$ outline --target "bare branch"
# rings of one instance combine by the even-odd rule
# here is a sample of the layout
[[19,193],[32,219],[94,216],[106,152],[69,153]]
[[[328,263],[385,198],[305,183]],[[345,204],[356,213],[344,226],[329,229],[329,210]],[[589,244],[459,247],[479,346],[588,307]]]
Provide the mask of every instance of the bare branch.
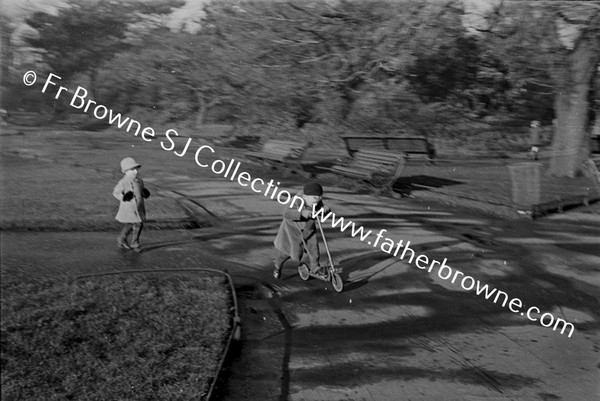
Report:
[[340,79],[334,79],[330,80],[333,82],[340,83],[347,83],[351,82],[360,77],[363,76],[367,75],[368,73],[364,71],[357,71],[348,76],[348,77]]
[[328,58],[336,57],[340,59],[346,64],[348,63],[347,59],[340,54],[338,53],[333,53],[331,54],[327,54],[317,57],[309,59],[307,59],[299,61],[299,63],[303,64],[322,61]]
[[257,64],[259,65],[253,65],[257,67],[268,68],[289,68],[293,65],[289,64],[271,65],[261,64]]
[[270,20],[275,21],[279,21],[289,23],[299,23],[308,22],[308,20],[304,19],[290,19],[284,16],[279,16],[281,17],[266,17],[264,18]]
[[294,46],[303,45],[317,44],[321,44],[323,42],[311,40],[298,40],[282,39],[280,40],[271,40],[271,42],[276,44],[283,45],[290,45]]

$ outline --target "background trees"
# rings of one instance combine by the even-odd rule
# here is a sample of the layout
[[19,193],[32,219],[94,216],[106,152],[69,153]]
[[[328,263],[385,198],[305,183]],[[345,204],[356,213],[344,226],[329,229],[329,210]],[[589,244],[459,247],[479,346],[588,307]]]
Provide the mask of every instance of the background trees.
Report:
[[600,6],[595,2],[553,3],[532,3],[523,4],[502,3],[488,16],[489,20],[486,38],[493,47],[499,50],[505,56],[514,80],[522,89],[525,85],[546,87],[553,95],[553,116],[556,120],[556,130],[553,138],[550,171],[552,175],[573,177],[589,155],[590,105],[599,94],[594,90],[594,78],[598,73],[600,57]]
[[93,97],[95,90],[97,67],[107,60],[111,59],[116,53],[128,48],[131,44],[127,36],[133,24],[140,22],[145,16],[153,14],[162,14],[170,12],[172,7],[184,5],[182,1],[170,0],[150,2],[114,2],[103,0],[95,2],[70,0],[66,7],[61,8],[58,14],[54,15],[43,12],[36,12],[25,21],[38,32],[37,36],[26,38],[27,42],[34,47],[45,49],[45,60],[52,72],[67,80],[76,73],[88,73],[92,76],[89,89]]
[[[465,2],[379,1],[299,1],[275,2],[217,1],[207,4],[199,32],[175,31],[164,26],[159,18],[183,3],[173,0],[138,3],[99,1],[70,3],[56,15],[35,13],[26,20],[39,34],[27,42],[43,50],[48,68],[66,79],[82,73],[91,78],[88,89],[101,101],[125,111],[134,108],[153,111],[152,116],[165,121],[187,121],[196,125],[211,121],[261,123],[277,121],[297,127],[315,123],[363,132],[416,133],[435,136],[459,128],[464,121],[493,124],[507,132],[524,132],[532,119],[542,120],[548,126],[555,117],[558,123],[553,145],[552,173],[573,176],[582,160],[587,158],[590,117],[596,105],[600,7],[590,1],[567,7],[563,3],[505,2],[478,17],[482,22],[473,29],[466,22],[469,10]],[[481,133],[474,130],[468,136],[476,142]]]

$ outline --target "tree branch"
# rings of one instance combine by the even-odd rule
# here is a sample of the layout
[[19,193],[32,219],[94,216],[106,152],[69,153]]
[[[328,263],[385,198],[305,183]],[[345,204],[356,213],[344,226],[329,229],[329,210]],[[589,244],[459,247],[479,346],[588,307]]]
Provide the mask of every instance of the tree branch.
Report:
[[331,54],[327,54],[309,59],[307,59],[299,61],[300,64],[304,64],[308,63],[317,62],[324,60],[328,58],[337,57],[342,60],[343,63],[346,64],[348,63],[347,59],[342,56],[342,55],[338,53],[335,53]]

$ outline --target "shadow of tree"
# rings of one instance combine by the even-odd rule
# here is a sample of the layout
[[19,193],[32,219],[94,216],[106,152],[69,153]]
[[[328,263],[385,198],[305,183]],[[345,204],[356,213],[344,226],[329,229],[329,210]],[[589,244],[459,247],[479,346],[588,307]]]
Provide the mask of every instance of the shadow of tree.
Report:
[[394,191],[404,194],[409,194],[416,189],[439,188],[443,187],[462,184],[464,182],[425,175],[416,175],[414,176],[405,176],[397,179],[392,186]]

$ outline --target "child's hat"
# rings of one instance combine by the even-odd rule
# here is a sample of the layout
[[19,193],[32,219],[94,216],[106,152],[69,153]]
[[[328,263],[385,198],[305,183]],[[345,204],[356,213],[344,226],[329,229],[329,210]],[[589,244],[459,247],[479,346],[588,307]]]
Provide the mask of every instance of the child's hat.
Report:
[[128,170],[141,167],[141,165],[134,160],[134,159],[130,157],[125,157],[127,158],[122,159],[120,163],[122,173],[123,172],[124,173]]
[[313,196],[322,196],[323,192],[323,189],[321,185],[315,182],[313,182],[305,185],[303,189],[303,193],[306,195]]

